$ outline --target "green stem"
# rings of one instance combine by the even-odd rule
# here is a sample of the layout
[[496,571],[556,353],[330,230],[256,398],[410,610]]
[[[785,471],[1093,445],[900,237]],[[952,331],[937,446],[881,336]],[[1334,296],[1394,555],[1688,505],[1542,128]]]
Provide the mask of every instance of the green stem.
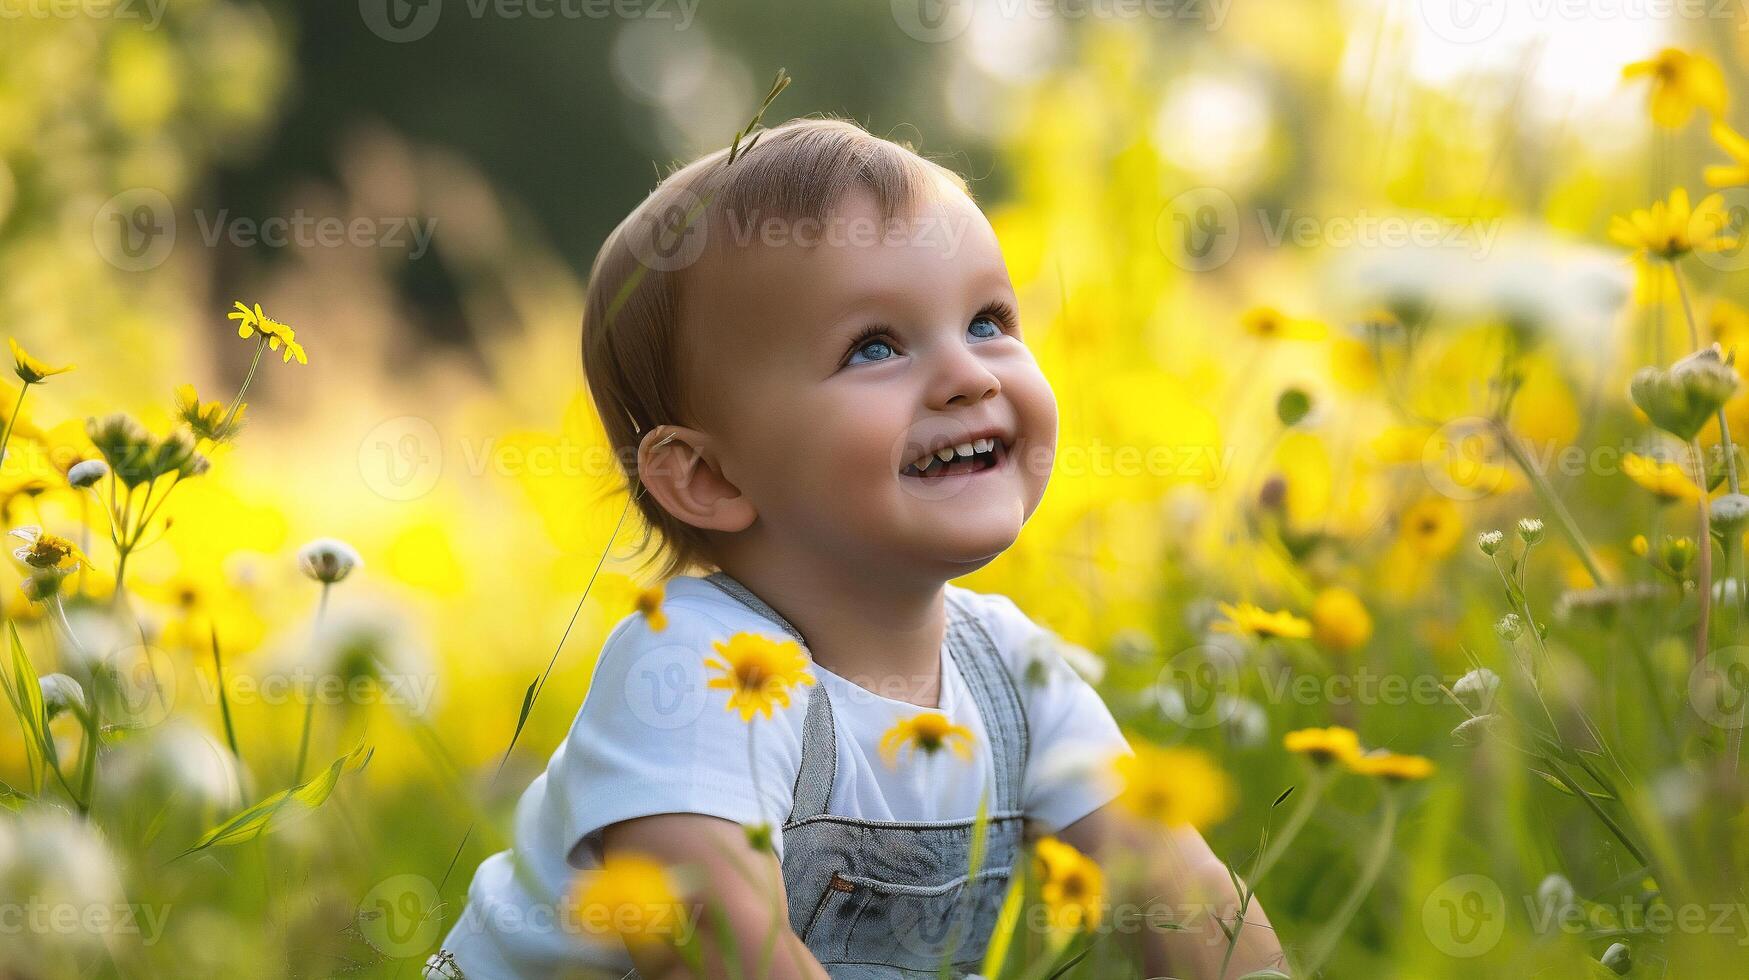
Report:
[[1700,524],[1698,540],[1698,562],[1697,566],[1698,606],[1695,659],[1697,664],[1705,659],[1709,652],[1712,579],[1712,542],[1709,498],[1704,486],[1706,482],[1698,440],[1690,440],[1689,447],[1702,484],[1698,497]]
[[[299,747],[292,784],[296,786],[302,783],[307,758],[313,720],[315,699],[313,685],[305,693],[305,710],[303,718]],[[319,642],[320,638],[319,634],[324,620],[331,584],[324,581],[312,631],[312,643]]]
[[0,433],[0,462],[3,462],[5,450],[9,444],[9,440],[16,421],[20,413],[25,396],[30,386],[31,382],[24,382],[21,388],[19,396],[14,405],[11,415],[7,418],[3,433]]
[[1555,517],[1564,534],[1575,549],[1594,583],[1600,587],[1606,586],[1608,582],[1576,522],[1541,472],[1537,470],[1515,436],[1500,418],[1491,419],[1491,424],[1507,453],[1529,480],[1542,503]]
[[1328,785],[1328,774],[1322,770],[1315,770],[1309,786],[1277,836],[1271,840],[1260,857],[1249,878],[1247,891],[1255,892],[1260,883],[1286,851],[1308,820]]
[[1349,923],[1373,887],[1382,871],[1390,853],[1398,816],[1398,803],[1396,790],[1388,787],[1385,792],[1382,817],[1378,833],[1357,879],[1318,939],[1313,944],[1311,954],[1302,966],[1301,975],[1312,977],[1335,950]]
[[241,404],[245,393],[256,373],[268,340],[266,334],[260,334],[251,363],[244,380],[233,400],[215,431],[218,434],[224,434],[229,428],[235,414]]

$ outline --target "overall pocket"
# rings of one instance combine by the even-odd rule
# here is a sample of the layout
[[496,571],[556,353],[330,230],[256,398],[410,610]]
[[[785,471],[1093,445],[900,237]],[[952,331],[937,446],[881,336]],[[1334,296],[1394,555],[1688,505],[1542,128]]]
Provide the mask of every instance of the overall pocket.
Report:
[[833,875],[806,941],[824,963],[882,964],[932,977],[950,951],[953,964],[973,968],[981,962],[1007,889],[1010,871],[1008,867],[982,869],[974,879],[964,875],[933,885],[898,884],[850,874]]

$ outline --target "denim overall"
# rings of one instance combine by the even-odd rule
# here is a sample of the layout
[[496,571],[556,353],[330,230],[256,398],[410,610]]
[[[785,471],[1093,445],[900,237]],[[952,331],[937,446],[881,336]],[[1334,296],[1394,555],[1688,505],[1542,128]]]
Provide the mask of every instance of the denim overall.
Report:
[[[923,822],[866,820],[833,815],[830,809],[838,746],[829,698],[822,683],[810,687],[792,810],[782,826],[783,870],[791,927],[835,980],[889,980],[936,977],[945,953],[951,948],[955,978],[979,969],[1021,847],[1023,820],[1021,793],[1029,736],[1020,694],[985,627],[949,595],[945,650],[964,679],[982,719],[994,761],[994,784],[989,790],[985,853],[975,877],[967,880],[975,822],[972,818]],[[716,572],[706,579],[781,627],[806,648],[800,632],[725,572]]]
[[[782,827],[782,874],[788,898],[790,926],[834,980],[895,980],[938,977],[942,959],[951,948],[954,978],[979,969],[1006,892],[1023,833],[1021,793],[1029,734],[1019,691],[982,623],[948,596],[945,650],[962,677],[982,718],[994,765],[994,785],[989,788],[984,856],[975,877],[968,877],[975,820],[875,821],[833,815],[829,810],[837,760],[837,742],[830,700],[822,683],[810,687],[792,808]],[[705,579],[780,627],[806,649],[805,639],[784,618],[728,574],[716,571]],[[459,970],[442,950],[428,963],[426,977],[460,978]],[[638,980],[635,969],[621,980]]]

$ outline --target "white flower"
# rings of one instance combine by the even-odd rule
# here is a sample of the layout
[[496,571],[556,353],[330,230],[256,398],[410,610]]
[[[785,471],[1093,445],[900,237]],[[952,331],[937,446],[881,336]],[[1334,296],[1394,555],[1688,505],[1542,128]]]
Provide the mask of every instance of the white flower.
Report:
[[87,711],[87,703],[80,685],[71,677],[62,673],[51,673],[40,677],[39,683],[46,715],[51,720],[63,711],[72,710],[77,714],[82,715]]
[[[124,900],[119,873],[108,846],[95,827],[60,808],[34,804],[0,821],[0,895],[28,897],[45,908],[69,907],[78,909],[117,908]],[[6,965],[63,962],[70,945],[85,953],[96,949],[110,936],[104,929],[46,930],[10,929],[4,943],[0,945],[0,962]]]
[[1479,711],[1485,712],[1489,707],[1500,684],[1500,677],[1490,669],[1484,667],[1472,670],[1460,677],[1453,686],[1453,693]]
[[91,487],[108,475],[109,467],[103,460],[95,459],[89,459],[75,464],[68,470],[67,479],[70,486],[81,489]]
[[299,568],[309,577],[325,584],[337,583],[362,566],[363,562],[357,551],[345,542],[331,538],[320,538],[307,543],[298,553]]
[[144,736],[127,741],[107,758],[104,775],[130,798],[163,798],[180,809],[193,812],[198,819],[233,809],[241,803],[241,777],[236,759],[224,745],[197,725],[177,718],[157,727]]

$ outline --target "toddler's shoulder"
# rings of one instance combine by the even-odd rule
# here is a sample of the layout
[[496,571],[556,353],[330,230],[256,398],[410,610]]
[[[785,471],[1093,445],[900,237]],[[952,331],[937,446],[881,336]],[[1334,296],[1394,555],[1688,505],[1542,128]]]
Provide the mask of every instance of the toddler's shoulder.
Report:
[[610,632],[602,648],[600,667],[610,667],[616,661],[635,658],[651,649],[678,646],[696,646],[707,652],[712,642],[725,639],[737,632],[761,632],[780,639],[785,637],[784,630],[777,624],[755,612],[710,582],[695,576],[676,576],[665,583],[661,611],[662,628],[657,630],[642,613],[633,613],[622,618]]

